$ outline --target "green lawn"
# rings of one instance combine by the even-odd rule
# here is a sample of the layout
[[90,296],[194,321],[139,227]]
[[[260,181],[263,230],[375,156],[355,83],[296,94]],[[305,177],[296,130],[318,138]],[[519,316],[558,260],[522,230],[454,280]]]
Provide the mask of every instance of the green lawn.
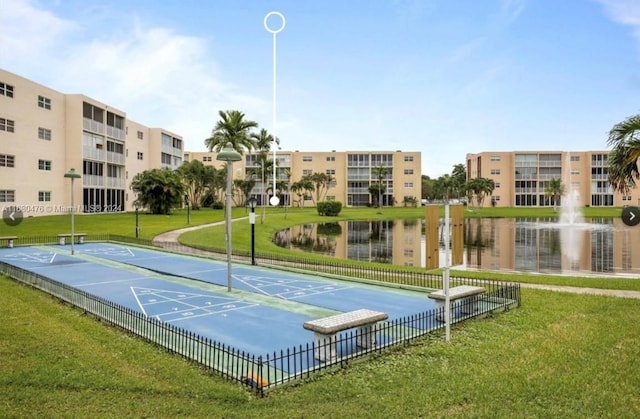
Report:
[[490,318],[468,322],[452,329],[452,342],[446,343],[441,336],[432,336],[374,359],[356,363],[346,369],[318,376],[301,385],[277,389],[261,399],[242,388],[149,344],[103,324],[43,294],[0,276],[0,408],[4,417],[245,417],[278,418],[320,417],[601,417],[634,418],[640,414],[640,301],[523,289],[523,305],[516,310]]
[[[507,313],[454,326],[450,344],[437,334],[373,359],[355,363],[345,369],[317,376],[303,384],[277,389],[262,399],[236,385],[125,333],[107,326],[42,293],[0,275],[0,410],[5,417],[260,417],[265,418],[332,417],[606,417],[634,418],[640,414],[640,300],[522,289],[522,307]],[[263,223],[255,224],[261,245],[267,245],[272,231],[291,224],[328,220],[305,209],[276,210],[269,210]],[[104,216],[78,216],[87,219],[82,232],[125,234],[132,231],[132,213]],[[36,219],[25,220],[19,227],[0,227],[0,235],[56,234],[69,223],[68,217],[51,217],[39,226]],[[186,213],[180,212],[170,216],[141,216],[143,231],[149,239],[159,232],[186,226]],[[342,217],[371,219],[423,217],[423,208],[343,211]],[[248,221],[234,223],[234,246],[246,246],[249,233]],[[223,220],[222,211],[193,211],[192,224]],[[606,281],[575,277],[576,284],[606,285]],[[566,280],[561,278],[535,276],[535,282]],[[204,230],[206,245],[219,230]],[[245,209],[235,209],[234,216],[244,216]],[[618,285],[633,284],[640,281],[626,280]]]

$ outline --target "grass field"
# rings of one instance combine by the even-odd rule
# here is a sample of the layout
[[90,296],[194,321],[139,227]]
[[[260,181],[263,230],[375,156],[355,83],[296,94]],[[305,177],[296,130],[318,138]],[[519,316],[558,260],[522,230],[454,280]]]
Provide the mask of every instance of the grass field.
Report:
[[[0,411],[4,417],[253,417],[272,418],[325,417],[601,417],[634,418],[640,416],[640,300],[522,289],[523,305],[514,311],[454,327],[450,344],[435,335],[366,362],[356,363],[343,370],[318,376],[303,384],[277,389],[262,400],[243,388],[109,326],[108,327],[44,294],[0,276]],[[267,213],[261,234],[290,223],[313,222],[318,216],[307,210],[290,210],[286,216],[279,210]],[[90,216],[94,222],[86,224],[87,232],[106,232],[125,234],[131,228],[130,215]],[[154,223],[145,221],[144,230],[164,231],[186,226],[185,214],[178,213]],[[343,215],[356,218],[397,217],[389,209],[357,213]],[[214,222],[215,212],[209,210],[193,216],[192,223]],[[47,220],[50,235],[60,232],[69,219]],[[234,224],[234,245],[238,235],[248,238],[248,228],[241,222]],[[18,234],[41,231],[34,221]],[[416,218],[424,215],[420,209],[413,209]],[[244,209],[236,209],[235,216],[244,215]],[[622,284],[634,284],[640,280],[626,280]],[[586,278],[574,278],[578,285]],[[2,227],[0,235],[10,234]],[[548,277],[553,282],[561,278]]]

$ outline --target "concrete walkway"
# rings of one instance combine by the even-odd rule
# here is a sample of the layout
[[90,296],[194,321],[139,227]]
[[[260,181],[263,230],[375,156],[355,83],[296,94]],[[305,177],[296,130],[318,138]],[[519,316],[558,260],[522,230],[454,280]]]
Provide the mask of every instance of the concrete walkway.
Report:
[[[640,299],[640,291],[633,291],[606,289],[590,288],[537,284],[524,283],[520,283],[521,288],[527,288],[570,293],[609,296],[624,298]],[[196,226],[185,228],[164,233],[157,236],[152,240],[153,244],[158,246],[180,251],[187,253],[194,253],[202,255],[208,253],[203,251],[179,244],[178,238],[181,234],[186,232],[218,225],[225,224],[224,220],[219,222]],[[249,217],[242,217],[231,220],[234,222],[246,219]]]

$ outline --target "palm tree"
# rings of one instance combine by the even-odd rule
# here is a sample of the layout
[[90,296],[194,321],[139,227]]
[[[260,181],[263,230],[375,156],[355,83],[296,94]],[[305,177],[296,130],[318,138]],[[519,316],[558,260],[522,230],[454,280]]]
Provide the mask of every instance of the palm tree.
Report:
[[241,154],[246,150],[252,150],[255,145],[255,141],[251,136],[251,129],[259,127],[256,121],[245,120],[245,114],[237,110],[221,111],[219,113],[220,119],[216,124],[211,136],[204,141],[209,151],[214,151],[219,152],[230,142],[232,147]]
[[557,204],[560,198],[565,192],[565,188],[560,179],[559,178],[555,178],[547,182],[545,189],[545,195],[548,199],[550,196],[553,202],[554,211],[558,210],[557,209]]
[[382,202],[382,194],[386,188],[383,188],[382,182],[388,173],[388,169],[383,165],[379,165],[371,169],[373,174],[376,178],[378,183],[377,193],[378,191],[378,200],[377,205],[380,209]]
[[640,115],[634,115],[619,123],[615,124],[610,131],[607,144],[613,148],[608,157],[609,169],[609,182],[614,189],[621,192],[626,193],[632,188],[636,186],[635,180],[640,178],[640,172],[638,166],[638,160],[640,157],[640,138],[638,135],[640,132]]
[[318,172],[314,172],[313,174],[303,177],[311,181],[314,186],[316,197],[314,204],[315,206],[322,199],[328,190],[331,185],[331,182],[334,182],[335,180],[332,176],[325,173]]
[[459,198],[464,195],[465,185],[467,178],[466,168],[464,164],[455,164],[453,168],[451,175],[452,186],[457,198]]
[[251,133],[250,135],[254,142],[254,148],[257,153],[256,160],[256,164],[260,166],[261,170],[261,203],[262,207],[261,220],[263,224],[264,220],[266,208],[266,198],[265,194],[266,190],[265,183],[265,174],[271,167],[272,169],[273,160],[268,158],[270,149],[274,142],[279,143],[278,139],[269,134],[267,130],[263,128],[257,133]]

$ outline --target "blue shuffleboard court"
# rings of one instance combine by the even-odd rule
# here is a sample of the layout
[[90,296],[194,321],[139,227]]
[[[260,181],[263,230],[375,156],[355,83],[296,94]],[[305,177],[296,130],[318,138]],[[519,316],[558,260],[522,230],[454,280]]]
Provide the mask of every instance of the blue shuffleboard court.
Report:
[[[333,280],[315,275],[289,272],[248,265],[234,265],[232,272],[232,285],[235,289],[285,300],[294,301],[339,312],[343,312],[366,308],[387,313],[391,319],[412,315],[436,308],[435,303],[423,293],[353,282]],[[226,287],[227,283],[227,270],[225,262],[134,247],[101,243],[84,244],[81,251],[85,254],[151,270],[159,273],[197,280]]]
[[[70,255],[70,245],[5,248],[0,249],[0,261],[30,271],[172,325],[255,356],[262,356],[293,348],[313,344],[313,333],[301,327],[304,322],[329,315],[365,308],[387,313],[390,320],[411,316],[435,309],[435,303],[427,297],[426,293],[327,278],[313,275],[239,264],[232,266],[232,292],[227,292],[227,266],[225,262],[137,247],[107,243],[86,243],[75,247],[75,255]],[[392,341],[394,336],[378,336],[379,342]],[[318,363],[312,358],[299,361],[305,365],[309,362]],[[286,374],[288,366],[278,366],[279,370]],[[338,349],[351,352],[357,349],[348,347]]]

